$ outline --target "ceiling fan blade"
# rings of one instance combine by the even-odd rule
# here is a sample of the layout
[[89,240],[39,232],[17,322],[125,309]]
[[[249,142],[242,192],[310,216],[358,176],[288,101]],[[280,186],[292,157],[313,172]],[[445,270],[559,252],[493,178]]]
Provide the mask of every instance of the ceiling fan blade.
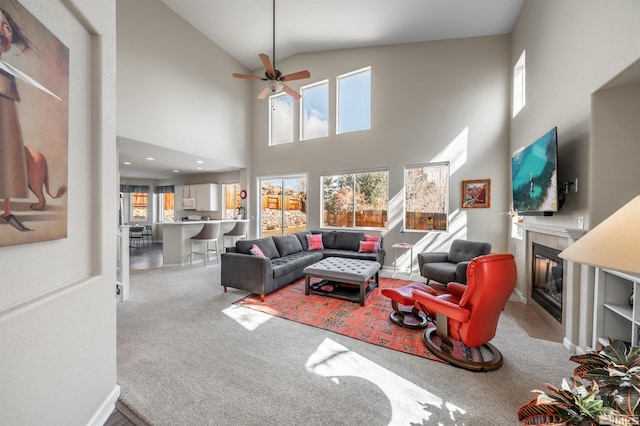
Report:
[[284,91],[295,99],[298,100],[301,98],[301,95],[297,92],[285,84],[283,84],[283,89]]
[[276,73],[272,65],[268,55],[264,54],[259,54],[259,56],[262,62],[264,67],[270,77],[275,78]]
[[270,88],[267,86],[261,91],[257,97],[259,99],[264,99],[270,91]]
[[310,72],[306,70],[302,71],[301,71],[285,75],[280,78],[280,81],[290,81],[294,80],[310,78]]
[[244,74],[232,73],[233,77],[238,78],[253,80],[263,80],[263,78],[252,75],[248,75]]

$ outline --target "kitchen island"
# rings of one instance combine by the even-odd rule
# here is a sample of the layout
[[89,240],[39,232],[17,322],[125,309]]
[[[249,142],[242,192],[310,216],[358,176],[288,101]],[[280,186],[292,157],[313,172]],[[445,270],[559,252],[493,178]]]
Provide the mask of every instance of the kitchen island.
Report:
[[246,220],[224,219],[226,220],[206,220],[171,222],[161,222],[157,224],[163,226],[162,234],[163,250],[163,266],[181,266],[189,264],[190,252],[190,239],[201,231],[205,223],[221,223],[218,244],[220,253],[224,252],[224,247],[223,234],[231,230],[237,222],[250,222]]

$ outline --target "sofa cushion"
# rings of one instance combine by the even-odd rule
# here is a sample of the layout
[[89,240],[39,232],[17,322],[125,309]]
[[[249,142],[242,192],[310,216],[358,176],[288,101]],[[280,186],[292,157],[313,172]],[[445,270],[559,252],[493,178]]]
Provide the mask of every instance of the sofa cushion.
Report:
[[311,232],[309,231],[304,231],[302,232],[298,232],[294,234],[298,239],[301,244],[303,251],[307,251],[308,250],[308,246],[307,235],[311,234]]
[[272,260],[273,277],[277,278],[297,270],[302,277],[302,270],[306,267],[322,259],[322,252],[299,252],[283,257]]
[[281,257],[287,256],[287,255],[303,251],[302,246],[297,236],[293,235],[284,235],[282,236],[276,236],[272,237],[276,247]]
[[312,231],[312,234],[318,234],[322,235],[323,245],[324,249],[332,249],[334,248],[335,240],[337,232],[335,231]]
[[382,265],[384,262],[385,252],[383,251],[378,252],[374,253],[362,253],[357,251],[345,250],[330,249],[326,249],[322,252],[324,257],[325,258],[334,256],[346,258],[377,261]]
[[346,250],[359,251],[359,243],[365,239],[365,234],[362,232],[357,232],[337,231],[336,234],[334,245],[332,248],[342,250]]
[[279,254],[278,250],[271,236],[259,239],[253,240],[238,240],[236,243],[236,249],[238,253],[251,254],[250,251],[252,245],[255,244],[261,249],[265,256],[271,259],[278,258]]
[[314,235],[308,234],[310,235],[307,235],[308,246],[308,250],[310,251],[315,250],[322,250],[324,249],[322,236],[321,234],[312,234]]

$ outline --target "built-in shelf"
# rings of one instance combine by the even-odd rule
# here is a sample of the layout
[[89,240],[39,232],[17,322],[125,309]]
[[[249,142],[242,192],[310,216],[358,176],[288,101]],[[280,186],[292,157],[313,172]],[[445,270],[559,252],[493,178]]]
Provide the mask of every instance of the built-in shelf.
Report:
[[593,348],[597,349],[598,345],[607,345],[610,338],[627,342],[633,345],[638,345],[638,333],[640,329],[640,290],[640,277],[635,276],[613,270],[596,268],[594,303],[594,323]]

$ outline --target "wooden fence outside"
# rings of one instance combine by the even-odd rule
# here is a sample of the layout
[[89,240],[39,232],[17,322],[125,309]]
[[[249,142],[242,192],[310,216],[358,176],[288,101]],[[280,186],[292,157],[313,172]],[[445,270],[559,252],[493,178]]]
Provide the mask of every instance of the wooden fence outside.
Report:
[[[282,210],[282,195],[262,195],[262,205],[261,203],[263,209],[271,209]],[[299,196],[285,196],[285,210],[300,210],[304,211],[304,206],[302,204]]]
[[[387,226],[387,210],[371,210],[369,211],[364,211],[356,212],[355,217],[355,227],[384,228]],[[341,227],[353,227],[353,212],[346,212],[332,213],[324,211],[324,226]]]
[[447,227],[447,215],[444,213],[428,213],[410,212],[406,212],[405,220],[407,229],[423,230],[430,231],[446,231]]

